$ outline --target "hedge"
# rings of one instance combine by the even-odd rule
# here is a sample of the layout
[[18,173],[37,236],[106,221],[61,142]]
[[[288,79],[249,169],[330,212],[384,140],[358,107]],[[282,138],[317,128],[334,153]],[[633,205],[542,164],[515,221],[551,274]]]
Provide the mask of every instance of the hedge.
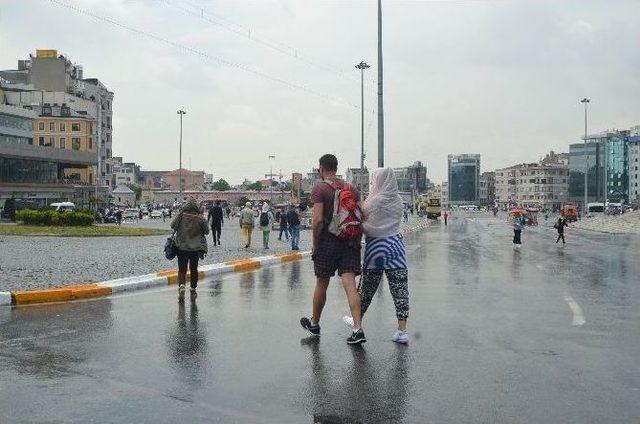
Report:
[[27,225],[58,226],[91,226],[95,221],[95,215],[91,213],[76,211],[69,212],[57,211],[48,209],[44,210],[37,210],[26,209],[16,212],[16,220],[21,221]]

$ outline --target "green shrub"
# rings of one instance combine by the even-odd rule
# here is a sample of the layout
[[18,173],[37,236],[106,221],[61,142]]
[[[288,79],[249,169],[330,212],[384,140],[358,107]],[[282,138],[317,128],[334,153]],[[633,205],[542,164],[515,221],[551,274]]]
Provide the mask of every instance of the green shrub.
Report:
[[58,226],[91,226],[95,221],[95,214],[92,212],[82,212],[78,211],[68,212],[59,212],[52,210],[36,210],[24,209],[16,213],[16,219],[27,225]]

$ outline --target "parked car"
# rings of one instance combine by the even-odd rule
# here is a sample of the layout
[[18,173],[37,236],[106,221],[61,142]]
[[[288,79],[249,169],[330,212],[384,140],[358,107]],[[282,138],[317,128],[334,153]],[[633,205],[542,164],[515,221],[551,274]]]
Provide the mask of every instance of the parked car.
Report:
[[156,209],[157,210],[152,210],[150,216],[151,219],[162,218],[163,214],[162,210]]
[[123,219],[139,219],[139,210],[137,209],[131,208],[127,208],[129,209],[125,209],[123,215]]
[[66,211],[70,212],[74,210],[75,208],[75,204],[71,202],[60,202],[58,203],[51,203],[50,206],[51,207],[55,208],[55,210],[61,212]]

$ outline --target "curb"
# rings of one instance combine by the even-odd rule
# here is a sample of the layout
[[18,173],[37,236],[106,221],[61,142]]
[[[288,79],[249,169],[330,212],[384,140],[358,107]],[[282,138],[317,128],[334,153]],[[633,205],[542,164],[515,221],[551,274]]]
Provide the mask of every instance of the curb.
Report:
[[[92,282],[55,288],[37,290],[6,292],[0,292],[0,306],[9,306],[68,301],[109,296],[113,294],[140,290],[160,286],[177,284],[178,274],[176,269],[171,269],[154,273],[143,275],[110,280],[98,283]],[[288,263],[301,260],[311,256],[311,251],[296,253],[288,253],[236,260],[227,262],[201,266],[198,273],[200,279],[213,276],[237,272],[244,272],[271,265]],[[188,281],[190,273],[186,272]]]

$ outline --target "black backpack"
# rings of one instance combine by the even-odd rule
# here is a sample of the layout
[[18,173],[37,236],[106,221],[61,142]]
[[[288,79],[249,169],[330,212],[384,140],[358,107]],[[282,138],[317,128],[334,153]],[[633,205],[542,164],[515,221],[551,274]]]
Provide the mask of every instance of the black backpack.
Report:
[[269,225],[269,219],[268,212],[262,212],[260,215],[260,226],[265,227]]

